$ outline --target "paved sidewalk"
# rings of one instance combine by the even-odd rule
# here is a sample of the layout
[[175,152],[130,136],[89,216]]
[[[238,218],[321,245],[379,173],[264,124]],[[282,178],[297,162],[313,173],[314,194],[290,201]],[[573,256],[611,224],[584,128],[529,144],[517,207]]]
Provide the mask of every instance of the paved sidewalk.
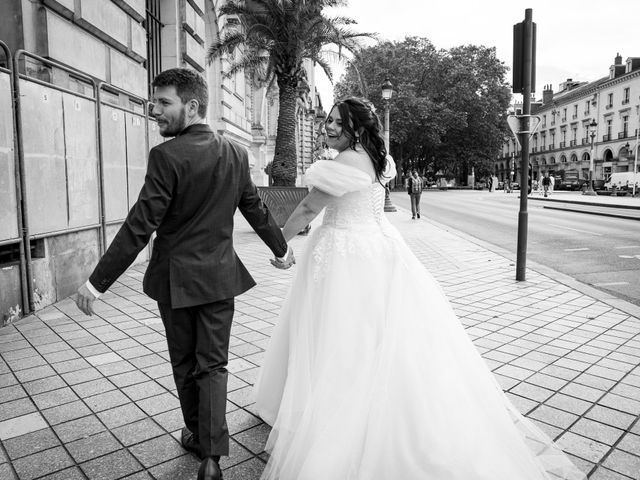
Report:
[[[144,266],[131,268],[97,304],[97,316],[83,317],[69,298],[0,330],[0,480],[29,479],[163,479],[170,480],[195,479],[199,462],[180,448],[178,437],[182,422],[169,365],[162,325],[155,304],[140,292]],[[606,302],[557,272],[533,265],[525,282],[515,282],[515,263],[478,242],[427,220],[411,221],[406,212],[389,215],[420,260],[430,269],[441,283],[471,337],[515,405],[554,438],[594,480],[639,479],[640,471],[640,323],[637,308],[624,302]],[[269,253],[239,215],[235,247],[259,285],[238,298],[231,344],[228,421],[232,435],[231,456],[223,461],[226,480],[257,480],[266,460],[263,448],[269,429],[253,412],[251,390],[281,304],[294,272],[274,270],[267,261]],[[299,256],[304,249],[306,237],[297,237],[292,245]]]

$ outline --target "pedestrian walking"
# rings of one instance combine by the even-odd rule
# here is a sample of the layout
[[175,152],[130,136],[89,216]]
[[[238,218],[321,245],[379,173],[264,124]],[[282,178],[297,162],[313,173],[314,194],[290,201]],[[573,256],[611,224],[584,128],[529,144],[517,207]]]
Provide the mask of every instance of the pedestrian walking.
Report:
[[541,182],[542,184],[544,197],[548,197],[550,186],[551,188],[551,180],[548,172],[545,172],[543,178]]
[[549,191],[549,195],[550,195],[554,192],[555,184],[555,178],[553,175],[549,175],[550,182]]
[[[270,455],[261,480],[569,480],[585,480],[585,476],[537,425],[520,414],[504,393],[470,339],[439,284],[416,257],[384,214],[384,184],[396,175],[393,161],[387,156],[379,119],[365,102],[349,98],[335,104],[327,118],[330,146],[340,152],[333,162],[315,162],[305,176],[312,189],[288,219],[283,230],[285,239],[291,239],[326,207],[323,222],[309,242],[277,321],[256,385],[255,411],[272,427],[265,449]],[[416,298],[429,303],[429,309],[419,308]]]
[[412,215],[412,219],[420,218],[420,201],[421,195],[423,188],[423,180],[418,174],[417,170],[413,169],[411,175],[408,180],[407,187],[408,194],[410,195]]
[[280,230],[263,204],[251,179],[247,151],[217,134],[204,121],[208,99],[207,87],[203,78],[193,70],[177,68],[162,72],[154,80],[154,114],[162,137],[176,137],[150,150],[145,181],[138,198],[113,241],[87,281],[78,291],[76,303],[85,314],[93,314],[93,302],[112,285],[133,261],[148,242],[153,231],[157,234],[143,284],[144,292],[157,302],[165,329],[171,365],[185,425],[181,439],[183,447],[203,459],[198,474],[198,480],[220,480],[219,458],[229,454],[229,434],[225,418],[226,405],[228,352],[235,297],[256,284],[233,250],[232,235],[234,213],[238,207],[252,227],[277,258],[280,267],[287,268],[293,263],[293,256]]

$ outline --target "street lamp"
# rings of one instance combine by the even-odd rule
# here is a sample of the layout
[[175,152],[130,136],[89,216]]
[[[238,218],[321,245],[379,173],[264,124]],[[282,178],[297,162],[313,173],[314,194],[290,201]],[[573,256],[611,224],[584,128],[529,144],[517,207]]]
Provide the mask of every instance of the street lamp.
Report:
[[[389,102],[394,93],[393,86],[388,78],[386,78],[381,88],[382,90],[382,97],[384,101],[384,137],[385,145],[388,155],[390,150],[389,132],[390,114]],[[388,182],[385,186],[385,199],[384,212],[395,212],[396,209],[391,202]]]
[[594,119],[589,125],[591,141],[590,153],[589,176],[587,189],[583,193],[583,195],[598,195],[593,188],[594,152],[594,140],[596,135],[596,131],[597,123]]

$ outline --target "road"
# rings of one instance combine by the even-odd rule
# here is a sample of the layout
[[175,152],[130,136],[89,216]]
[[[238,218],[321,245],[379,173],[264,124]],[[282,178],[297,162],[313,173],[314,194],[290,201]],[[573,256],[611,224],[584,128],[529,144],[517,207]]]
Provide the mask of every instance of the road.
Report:
[[[566,274],[582,282],[640,306],[640,221],[579,213],[553,210],[543,208],[544,202],[529,201],[527,259],[544,265]],[[519,204],[518,192],[513,193],[480,191],[425,191],[421,199],[422,217],[440,223],[507,250],[515,255],[517,248],[517,228]],[[391,198],[394,205],[410,210],[409,196],[405,193],[393,192]]]

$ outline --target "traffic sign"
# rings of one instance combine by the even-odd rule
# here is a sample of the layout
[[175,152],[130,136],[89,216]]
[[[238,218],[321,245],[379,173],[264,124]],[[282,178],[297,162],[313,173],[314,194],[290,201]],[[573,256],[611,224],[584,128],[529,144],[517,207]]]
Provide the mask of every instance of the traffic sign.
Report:
[[[521,146],[519,138],[519,134],[528,133],[530,138],[533,135],[540,125],[541,121],[541,117],[534,115],[510,115],[507,117],[507,121],[515,137],[519,147],[521,148]],[[528,131],[519,130],[521,129],[521,119],[526,117],[530,117],[529,127]]]

